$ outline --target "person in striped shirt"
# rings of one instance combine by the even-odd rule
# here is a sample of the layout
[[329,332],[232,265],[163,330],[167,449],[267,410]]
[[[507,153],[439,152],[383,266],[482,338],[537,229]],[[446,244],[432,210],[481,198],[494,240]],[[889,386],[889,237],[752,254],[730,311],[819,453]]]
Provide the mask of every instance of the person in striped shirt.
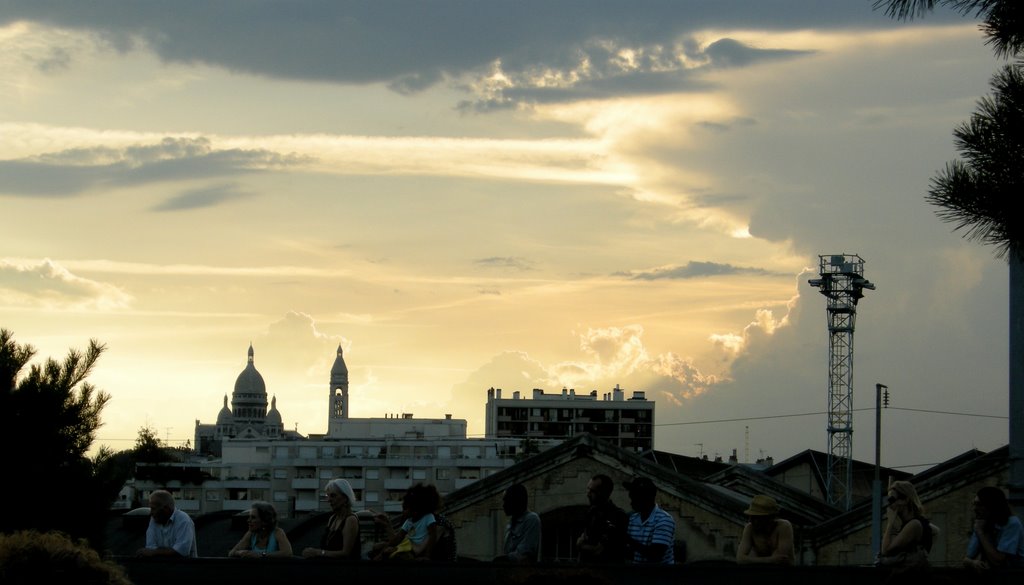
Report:
[[633,512],[629,517],[627,545],[633,552],[633,564],[674,564],[675,519],[656,504],[657,488],[648,477],[638,477],[622,484],[627,488]]

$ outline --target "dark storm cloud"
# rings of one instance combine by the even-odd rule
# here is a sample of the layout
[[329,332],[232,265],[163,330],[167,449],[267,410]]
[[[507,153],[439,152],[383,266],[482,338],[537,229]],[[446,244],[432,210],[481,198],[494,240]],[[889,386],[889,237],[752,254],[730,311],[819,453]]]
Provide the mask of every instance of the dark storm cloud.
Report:
[[25,159],[0,161],[0,194],[19,196],[66,197],[79,195],[101,186],[116,187],[167,181],[228,176],[256,172],[275,167],[285,167],[302,161],[301,157],[289,156],[263,150],[242,150],[238,149],[213,151],[207,139],[166,138],[159,144],[115,149],[104,147],[85,149],[72,149]]
[[[398,91],[414,93],[443,79],[482,69],[499,60],[506,71],[520,72],[538,68],[567,69],[578,62],[580,56],[608,43],[623,47],[656,47],[687,41],[694,31],[710,28],[798,29],[894,26],[881,12],[871,11],[870,1],[823,0],[708,2],[704,0],[648,0],[633,3],[616,0],[522,0],[515,2],[484,2],[465,0],[335,2],[331,0],[296,2],[285,1],[179,0],[174,2],[97,0],[89,2],[45,0],[8,0],[0,12],[0,24],[23,20],[94,32],[119,50],[129,50],[142,42],[167,62],[208,64],[242,72],[272,77],[351,83],[385,82]],[[736,66],[767,55],[763,52],[728,44],[716,47],[712,56]],[[939,10],[926,24],[940,23],[951,16]]]
[[751,47],[733,39],[726,38],[710,43],[703,53],[710,59],[711,66],[721,68],[743,66],[774,60],[790,58],[813,53],[809,51],[770,49],[759,49]]
[[655,280],[700,278],[713,276],[744,275],[780,276],[781,275],[763,269],[738,267],[727,264],[708,262],[691,261],[685,265],[674,267],[653,269],[648,271],[634,271],[623,273],[618,273],[619,276],[626,276],[634,280]]

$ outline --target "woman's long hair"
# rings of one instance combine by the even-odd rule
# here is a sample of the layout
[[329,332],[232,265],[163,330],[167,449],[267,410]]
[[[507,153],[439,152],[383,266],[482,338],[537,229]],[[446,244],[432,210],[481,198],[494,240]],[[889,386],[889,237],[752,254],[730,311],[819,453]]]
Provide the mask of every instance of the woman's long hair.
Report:
[[925,512],[924,506],[920,500],[915,488],[912,483],[905,481],[895,481],[889,486],[889,490],[897,493],[904,497],[907,501],[911,512],[912,517],[923,516]]

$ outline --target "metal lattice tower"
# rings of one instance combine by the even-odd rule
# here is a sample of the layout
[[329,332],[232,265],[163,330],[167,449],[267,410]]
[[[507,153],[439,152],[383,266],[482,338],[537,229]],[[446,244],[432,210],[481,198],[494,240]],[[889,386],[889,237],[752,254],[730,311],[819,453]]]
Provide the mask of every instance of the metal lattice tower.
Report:
[[820,255],[820,278],[808,280],[810,285],[818,288],[827,299],[829,342],[829,381],[828,404],[828,453],[826,487],[828,502],[849,511],[852,501],[852,453],[853,415],[852,392],[853,345],[857,303],[864,295],[864,289],[874,290],[875,286],[863,277],[863,260],[857,255],[843,254],[839,255]]

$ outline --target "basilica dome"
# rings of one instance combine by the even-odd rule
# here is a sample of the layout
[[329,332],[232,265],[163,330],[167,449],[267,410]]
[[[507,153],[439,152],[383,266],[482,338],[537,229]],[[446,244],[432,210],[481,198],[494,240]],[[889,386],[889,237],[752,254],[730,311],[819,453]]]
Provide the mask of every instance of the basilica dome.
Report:
[[254,365],[254,352],[251,344],[248,353],[248,362],[246,368],[240,373],[235,382],[234,391],[234,395],[266,395],[266,385],[262,376],[256,369]]

